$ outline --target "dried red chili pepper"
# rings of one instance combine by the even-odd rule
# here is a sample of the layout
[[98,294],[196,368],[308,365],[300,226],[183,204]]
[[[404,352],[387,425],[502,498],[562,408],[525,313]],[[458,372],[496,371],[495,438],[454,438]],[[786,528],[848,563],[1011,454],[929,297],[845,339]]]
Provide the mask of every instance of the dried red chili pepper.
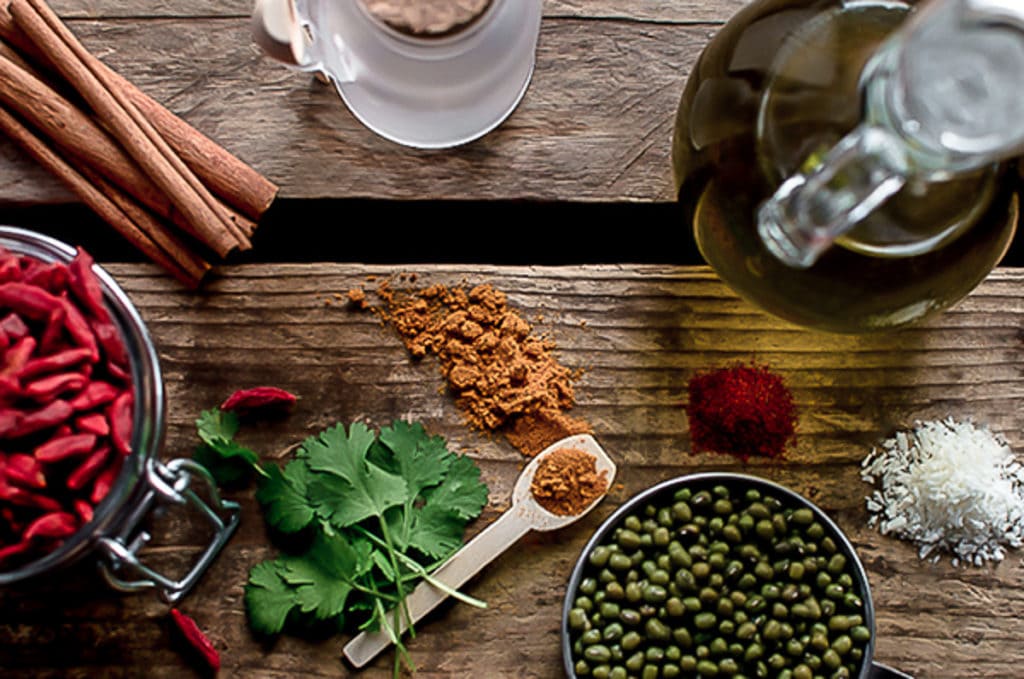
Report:
[[289,408],[297,401],[296,396],[283,389],[270,386],[260,386],[236,391],[221,404],[219,409],[244,414],[259,410],[284,410]]
[[220,670],[220,655],[210,640],[202,631],[194,619],[176,609],[171,609],[170,614],[175,625],[185,639],[190,645],[203,659],[210,669],[216,672]]
[[22,453],[15,453],[6,458],[4,473],[9,481],[28,488],[41,489],[46,488],[46,478],[42,466],[37,459],[32,456]]
[[79,372],[72,372],[68,373],[60,373],[43,377],[24,386],[22,392],[25,397],[40,401],[50,401],[58,396],[67,392],[78,392],[87,385],[87,378]]
[[58,511],[45,514],[37,518],[30,523],[22,534],[22,539],[28,541],[36,539],[62,539],[74,534],[78,527],[78,520],[76,516],[67,512]]
[[85,487],[100,472],[107,461],[110,450],[110,446],[101,446],[94,451],[74,470],[68,476],[65,483],[67,488],[73,491],[78,491]]
[[99,380],[93,380],[78,394],[69,401],[71,407],[76,411],[89,411],[113,401],[117,397],[121,390],[117,387],[107,382]]
[[696,453],[708,451],[733,454],[744,459],[752,455],[775,457],[781,455],[794,438],[796,422],[796,412],[791,394],[781,378],[764,367],[749,365],[738,365],[695,375],[688,385],[689,401],[687,409],[692,450]]
[[94,434],[71,434],[66,436],[56,437],[37,447],[33,454],[40,462],[49,463],[57,462],[91,452],[95,446],[97,438]]
[[133,395],[131,390],[126,390],[117,397],[108,408],[108,419],[110,427],[110,439],[115,449],[124,456],[131,452],[131,436],[133,425],[132,415],[133,403]]

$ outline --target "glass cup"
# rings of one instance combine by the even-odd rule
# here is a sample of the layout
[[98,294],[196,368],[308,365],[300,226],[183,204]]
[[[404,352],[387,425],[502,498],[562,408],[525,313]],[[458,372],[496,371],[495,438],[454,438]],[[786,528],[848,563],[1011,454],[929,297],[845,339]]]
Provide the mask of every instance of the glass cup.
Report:
[[253,16],[254,38],[267,54],[302,71],[319,72],[332,81],[352,114],[373,132],[400,144],[421,148],[453,147],[481,137],[504,121],[522,100],[532,75],[541,19],[542,0],[492,0],[482,15],[463,29],[440,37],[420,37],[400,32],[373,16],[360,0],[257,0]]
[[[238,526],[239,504],[220,499],[215,483],[207,470],[190,459],[175,459],[165,463],[156,459],[164,439],[166,406],[164,389],[157,354],[144,323],[126,294],[106,272],[94,265],[108,311],[120,333],[129,358],[134,395],[134,405],[131,453],[125,460],[119,475],[105,499],[95,508],[93,518],[56,549],[13,570],[0,571],[0,587],[55,571],[91,554],[98,554],[101,572],[112,587],[126,592],[155,588],[167,602],[174,603],[189,591]],[[211,538],[203,553],[183,576],[175,578],[164,575],[145,565],[138,553],[151,537],[142,525],[152,511],[164,505],[190,505],[210,521]],[[75,249],[57,240],[23,229],[0,226],[0,247],[47,262],[70,262],[75,255]],[[192,488],[192,480],[200,481],[206,500]]]

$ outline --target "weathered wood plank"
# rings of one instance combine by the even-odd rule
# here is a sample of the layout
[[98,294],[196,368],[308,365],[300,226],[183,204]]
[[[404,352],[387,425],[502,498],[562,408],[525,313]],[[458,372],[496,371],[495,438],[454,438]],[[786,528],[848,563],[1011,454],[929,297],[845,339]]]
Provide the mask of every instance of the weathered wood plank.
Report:
[[[1024,608],[1024,568],[1017,553],[997,567],[970,569],[920,562],[913,547],[868,531],[858,463],[880,439],[920,418],[970,415],[1005,434],[1015,448],[1024,447],[1024,420],[1019,409],[1024,348],[1019,331],[1024,298],[1024,271],[999,269],[961,306],[920,328],[885,336],[862,338],[828,336],[797,330],[748,307],[704,269],[661,266],[495,267],[448,265],[416,267],[420,283],[493,282],[529,320],[556,339],[560,361],[585,372],[577,387],[577,415],[587,419],[608,451],[620,462],[620,482],[593,515],[554,535],[530,535],[470,583],[467,591],[490,602],[485,612],[449,603],[427,619],[410,648],[423,676],[561,677],[558,630],[564,583],[588,535],[626,498],[657,481],[698,470],[741,470],[783,483],[813,498],[848,531],[867,567],[878,611],[878,659],[925,678],[1016,676],[1024,655],[1016,641]],[[379,426],[398,416],[415,418],[479,461],[492,498],[476,530],[504,508],[523,459],[505,442],[469,429],[442,387],[434,361],[411,362],[395,337],[371,315],[324,302],[339,292],[400,271],[386,266],[315,264],[224,268],[201,295],[186,294],[145,265],[110,265],[111,270],[139,307],[159,348],[168,394],[170,420],[165,455],[188,454],[194,442],[193,418],[237,386],[271,382],[293,390],[303,397],[290,419],[245,430],[244,440],[271,455],[333,421],[360,419]],[[0,592],[0,664],[6,677],[179,677],[190,676],[156,597],[109,594],[87,563],[54,580]],[[754,358],[782,372],[793,390],[800,413],[798,446],[782,461],[754,460],[745,465],[726,455],[689,455],[685,412],[686,382],[696,370]],[[274,553],[250,490],[232,493],[244,506],[241,530],[184,607],[201,621],[224,654],[225,676],[270,679],[298,676],[335,677],[353,674],[339,660],[342,637],[256,641],[248,630],[240,597],[249,567]],[[159,568],[178,569],[197,553],[195,529],[182,519],[171,517],[150,560]],[[390,658],[384,656],[360,676],[383,677],[390,673]]]
[[[246,18],[199,18],[186,21],[173,20],[75,22],[74,28],[89,47],[138,86],[282,186],[282,198],[342,197],[604,201],[671,200],[670,142],[674,112],[688,72],[714,27],[710,25],[666,25],[640,22],[557,19],[543,22],[536,73],[525,99],[508,121],[484,139],[457,150],[435,152],[409,150],[376,137],[351,116],[333,89],[262,58],[251,42]],[[0,143],[0,204],[67,203],[69,194],[16,151]]]
[[[724,21],[746,4],[745,0],[592,0],[544,0],[544,15],[549,18],[570,17],[597,19],[641,20],[659,22],[707,22]],[[223,0],[214,4],[198,0],[178,0],[174,2],[151,0],[52,0],[51,5],[65,19],[93,19],[124,18],[139,19],[161,17],[191,18],[200,17],[244,17],[249,15],[253,3],[249,0]]]

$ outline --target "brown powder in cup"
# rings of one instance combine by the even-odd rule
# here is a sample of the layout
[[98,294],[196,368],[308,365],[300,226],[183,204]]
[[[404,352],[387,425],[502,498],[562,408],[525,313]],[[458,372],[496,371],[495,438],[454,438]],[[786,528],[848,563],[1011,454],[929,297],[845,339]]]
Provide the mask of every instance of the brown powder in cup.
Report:
[[425,37],[443,36],[454,33],[467,27],[483,14],[490,4],[492,0],[361,0],[369,13],[382,22],[399,31],[416,36]]
[[572,448],[559,448],[541,460],[531,483],[531,492],[539,504],[551,513],[562,516],[572,516],[581,513],[594,501],[603,495],[608,488],[607,471],[597,472],[595,456],[581,450]]
[[556,441],[573,434],[591,432],[586,422],[569,417],[565,412],[574,405],[573,372],[558,363],[553,354],[555,346],[551,339],[535,335],[530,324],[508,306],[505,294],[486,284],[471,288],[434,285],[419,290],[397,291],[386,281],[379,285],[377,293],[384,304],[382,308],[370,307],[397,331],[411,355],[418,358],[432,353],[438,357],[441,371],[458,405],[471,425],[482,430],[504,432],[510,442],[527,456],[533,456]]

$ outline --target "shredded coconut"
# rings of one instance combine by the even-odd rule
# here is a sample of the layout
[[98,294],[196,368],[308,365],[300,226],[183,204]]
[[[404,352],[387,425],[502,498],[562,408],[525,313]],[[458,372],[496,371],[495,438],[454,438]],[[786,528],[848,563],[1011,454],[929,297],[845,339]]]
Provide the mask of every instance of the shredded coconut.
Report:
[[986,428],[949,419],[917,423],[913,432],[899,432],[866,457],[862,465],[862,480],[878,486],[866,500],[870,526],[878,528],[881,533],[913,542],[919,547],[919,558],[937,561],[943,551],[952,553],[954,566],[963,563],[979,566],[988,561],[998,562],[1005,558],[1005,547],[1018,548],[1024,544],[1024,471],[1005,441]]

